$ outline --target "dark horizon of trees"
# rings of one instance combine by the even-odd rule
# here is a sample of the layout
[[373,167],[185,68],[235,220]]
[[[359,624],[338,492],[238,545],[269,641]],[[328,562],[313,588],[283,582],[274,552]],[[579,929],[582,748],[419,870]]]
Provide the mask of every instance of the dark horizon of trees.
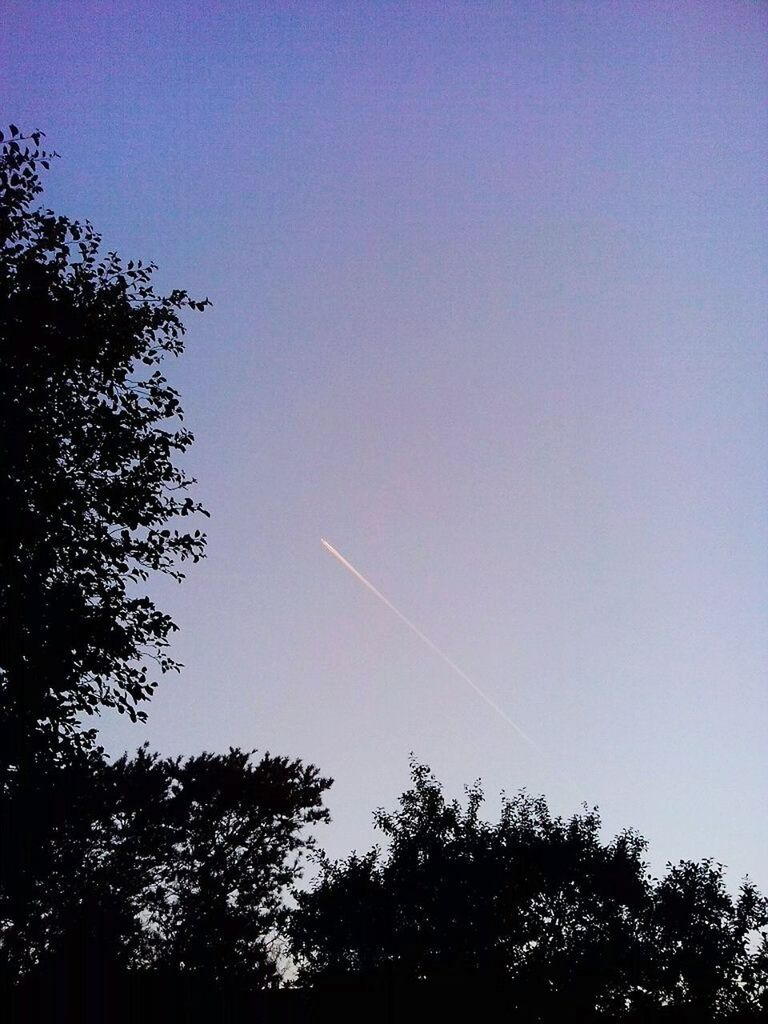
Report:
[[[500,1008],[519,1021],[741,1022],[762,1020],[768,1010],[768,902],[747,879],[735,897],[726,887],[723,866],[711,860],[672,863],[658,880],[648,873],[645,839],[630,829],[605,842],[598,811],[585,809],[567,818],[552,816],[545,800],[522,791],[503,799],[498,821],[483,818],[481,785],[468,786],[464,802],[448,799],[427,767],[412,761],[410,786],[394,810],[374,812],[383,845],[331,862],[306,829],[330,819],[321,799],[331,783],[311,767],[267,754],[258,760],[239,750],[186,758],[162,758],[145,748],[109,763],[102,755],[53,765],[34,793],[18,792],[23,820],[34,805],[36,853],[17,931],[0,928],[7,974],[25,1000],[54,990],[79,1008],[96,992],[105,1006],[116,992],[153,992],[153,1005],[189,998],[189,1020],[209,1020],[218,999],[237,999],[243,1016],[263,992],[285,985],[310,997],[309,1004],[270,1003],[269,1021],[292,1009],[308,1021],[350,1010],[370,1019],[394,998],[399,1008],[394,1020],[464,1013],[473,1007]],[[13,830],[14,803],[3,800],[1,831]],[[318,870],[310,886],[299,887],[302,870],[312,858]]]
[[325,860],[314,886],[297,894],[297,907],[289,922],[300,982],[314,986],[363,979],[370,983],[495,988],[507,1007],[527,1020],[655,1020],[676,1012],[677,1018],[737,1020],[768,1013],[768,903],[747,878],[735,899],[726,889],[723,865],[710,860],[669,863],[664,877],[652,879],[645,858],[647,843],[631,829],[604,843],[598,809],[586,809],[567,818],[552,816],[545,800],[522,791],[504,798],[497,823],[480,817],[484,794],[479,783],[467,788],[465,805],[445,798],[440,784],[427,767],[412,761],[410,786],[394,811],[377,810],[374,819],[387,844],[334,862]]
[[[261,1019],[380,1019],[464,1015],[497,999],[513,1020],[645,1020],[748,1021],[768,1017],[768,904],[748,880],[735,898],[726,890],[722,865],[682,860],[657,881],[648,875],[644,840],[631,830],[603,843],[598,812],[585,810],[566,820],[551,816],[544,799],[521,793],[504,801],[498,823],[481,818],[482,791],[468,788],[466,804],[447,800],[426,766],[412,763],[412,783],[396,810],[375,814],[386,847],[332,862],[320,853],[312,828],[330,819],[322,800],[332,782],[303,760],[239,750],[168,759],[145,748],[111,761],[99,745],[93,716],[114,710],[140,722],[161,676],[179,668],[168,650],[175,624],[144,589],[155,572],[183,579],[182,564],[205,556],[205,536],[188,518],[206,514],[178,460],[194,441],[162,362],[183,352],[185,313],[208,305],[178,289],[161,296],[152,287],[153,266],[103,253],[96,229],[35,205],[54,154],[44,151],[38,130],[25,135],[14,125],[0,135],[0,628],[0,982],[21,1016],[37,1006],[37,1020],[128,1020],[133,991],[139,1020],[186,998],[185,1019],[210,1019],[227,991],[252,1000],[280,984],[302,987],[309,1002],[262,1003]],[[297,883],[310,862],[319,869],[313,885],[300,889]],[[240,1019],[255,1005],[234,997]]]

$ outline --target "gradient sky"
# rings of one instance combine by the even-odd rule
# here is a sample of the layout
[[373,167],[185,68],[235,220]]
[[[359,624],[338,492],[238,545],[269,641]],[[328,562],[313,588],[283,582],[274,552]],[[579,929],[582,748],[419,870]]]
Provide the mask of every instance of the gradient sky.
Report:
[[[47,201],[61,213],[90,218],[124,257],[156,260],[160,284],[210,296],[215,307],[192,321],[188,353],[172,370],[198,441],[189,463],[211,512],[209,556],[182,588],[158,584],[154,592],[182,626],[174,649],[186,671],[161,685],[146,728],[104,718],[102,736],[112,751],[148,740],[169,754],[240,745],[305,757],[336,778],[324,842],[332,855],[369,845],[371,808],[391,804],[407,782],[408,751],[430,764],[452,793],[482,775],[489,795],[525,786],[567,813],[582,799],[601,807],[608,832],[634,825],[651,841],[652,863],[711,855],[768,889],[768,722],[767,199],[768,7],[748,2],[481,3],[6,2],[0,13],[0,88],[7,121],[43,129],[61,157],[50,174]],[[577,792],[320,546],[324,535],[549,752]]]

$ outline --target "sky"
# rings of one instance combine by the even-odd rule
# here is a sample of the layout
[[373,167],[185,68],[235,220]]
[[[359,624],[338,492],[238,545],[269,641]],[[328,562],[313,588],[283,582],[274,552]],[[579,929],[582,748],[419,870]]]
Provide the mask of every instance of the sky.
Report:
[[[608,836],[631,825],[647,837],[656,874],[670,861],[710,856],[727,865],[733,886],[747,873],[768,891],[768,478],[767,441],[768,233],[768,7],[752,2],[256,3],[5,0],[0,15],[0,94],[7,121],[42,130],[61,157],[50,172],[45,199],[59,213],[90,219],[122,256],[156,261],[159,286],[211,297],[213,308],[191,320],[186,354],[170,370],[198,441],[186,462],[210,511],[208,557],[181,586],[156,582],[151,592],[181,626],[173,648],[185,671],[161,682],[145,727],[103,716],[102,741],[115,753],[145,741],[169,755],[242,746],[302,757],[336,780],[328,799],[334,822],[319,837],[332,857],[372,843],[371,810],[393,804],[407,784],[409,753],[430,765],[452,796],[481,776],[494,814],[500,790],[544,792],[558,814],[599,804]],[[325,537],[542,749],[534,748],[320,544]]]

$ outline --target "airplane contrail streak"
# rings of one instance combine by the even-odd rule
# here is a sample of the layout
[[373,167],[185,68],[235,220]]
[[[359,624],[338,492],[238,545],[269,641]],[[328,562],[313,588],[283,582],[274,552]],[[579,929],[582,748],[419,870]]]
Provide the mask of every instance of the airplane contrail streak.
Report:
[[[321,537],[321,544],[335,558],[391,611],[447,665],[531,747],[546,760],[551,763],[551,757],[489,696],[469,677],[467,673],[446,654],[410,620],[382,593],[328,542]],[[573,781],[559,771],[559,775],[568,781],[569,785],[574,786]]]

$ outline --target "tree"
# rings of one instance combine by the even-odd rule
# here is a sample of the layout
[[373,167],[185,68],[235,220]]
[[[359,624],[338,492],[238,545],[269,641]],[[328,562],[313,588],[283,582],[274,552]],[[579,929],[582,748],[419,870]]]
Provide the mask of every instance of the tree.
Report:
[[735,901],[725,886],[724,866],[710,859],[700,862],[684,861],[668,866],[667,873],[655,887],[649,923],[649,933],[656,954],[653,967],[655,986],[664,1004],[688,1012],[692,1020],[721,1019],[746,1019],[768,1013],[768,903],[749,880],[743,881]]
[[144,956],[147,963],[191,972],[216,980],[224,978],[252,979],[260,984],[276,980],[275,952],[286,921],[285,895],[301,875],[303,856],[314,847],[314,839],[304,833],[306,827],[328,820],[328,811],[321,806],[323,792],[332,784],[312,766],[267,754],[253,765],[248,754],[234,748],[225,755],[206,754],[170,764],[172,819],[178,823],[172,849],[162,866],[160,883],[154,888],[147,912],[149,941]]
[[230,978],[260,988],[276,979],[275,941],[284,929],[286,892],[299,879],[306,854],[315,846],[306,829],[329,818],[321,797],[330,784],[313,766],[267,753],[258,760],[238,749],[186,758],[161,758],[142,747],[134,758],[124,757],[112,764],[95,758],[51,766],[47,785],[39,790],[36,800],[48,802],[39,815],[53,824],[44,835],[36,886],[24,895],[28,903],[22,931],[7,930],[4,945],[15,975],[49,975],[81,980],[84,987],[113,970],[199,977],[213,984]]
[[390,842],[386,856],[377,851],[326,865],[315,888],[301,895],[291,928],[304,979],[314,982],[346,975],[395,975],[406,982],[447,980],[463,975],[469,983],[511,982],[516,987],[520,1004],[536,991],[538,999],[575,1011],[581,1002],[611,1007],[629,982],[638,949],[632,918],[648,899],[648,881],[642,858],[645,843],[629,831],[604,847],[599,840],[599,817],[592,811],[565,821],[550,815],[545,802],[522,793],[504,800],[500,820],[494,826],[479,817],[483,796],[479,785],[468,789],[467,807],[445,800],[440,785],[423,765],[412,765],[412,788],[402,796],[399,811],[376,813],[376,824]]
[[101,256],[101,238],[89,222],[74,221],[33,205],[42,190],[40,172],[48,169],[52,155],[40,149],[42,132],[23,136],[14,124],[0,139],[0,516],[0,744],[6,768],[30,759],[33,747],[50,751],[64,738],[93,739],[92,732],[78,732],[82,717],[111,706],[137,720],[161,673],[177,667],[166,651],[174,624],[140,588],[154,571],[182,578],[179,562],[201,558],[206,540],[199,530],[183,530],[180,518],[205,511],[188,493],[193,482],[175,462],[194,440],[184,425],[179,396],[159,368],[165,358],[183,351],[183,310],[202,310],[208,302],[192,300],[183,289],[159,296],[151,285],[154,265],[122,261],[113,251]]
[[736,903],[727,895],[720,872],[709,863],[676,867],[658,884],[651,879],[643,859],[647,844],[631,830],[603,843],[597,811],[585,811],[566,820],[551,815],[544,800],[522,793],[504,799],[498,823],[481,819],[482,788],[468,789],[466,806],[445,799],[439,783],[424,766],[412,764],[412,784],[395,812],[378,811],[375,819],[389,846],[334,862],[326,861],[314,887],[300,894],[290,930],[302,982],[317,985],[353,980],[430,988],[436,993],[461,981],[465,992],[501,994],[519,1020],[754,1020],[765,994],[765,953],[753,952],[750,942],[768,920],[766,901],[747,883]]

